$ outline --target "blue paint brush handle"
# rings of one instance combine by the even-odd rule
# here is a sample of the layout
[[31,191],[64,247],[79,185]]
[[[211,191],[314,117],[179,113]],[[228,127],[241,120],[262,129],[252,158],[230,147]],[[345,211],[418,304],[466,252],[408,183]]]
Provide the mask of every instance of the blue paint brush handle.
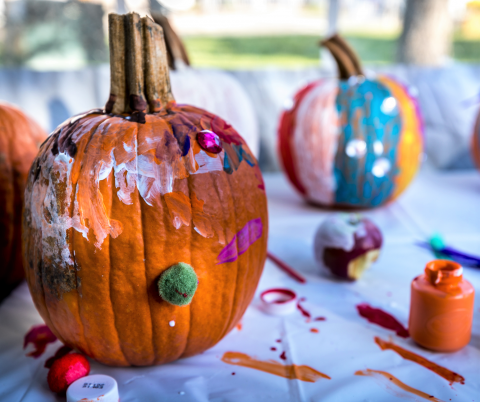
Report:
[[445,255],[446,257],[450,257],[462,265],[469,267],[473,267],[480,268],[480,258],[478,257],[461,252],[451,247],[435,248],[428,242],[417,242],[416,244],[421,247],[425,248],[437,253]]

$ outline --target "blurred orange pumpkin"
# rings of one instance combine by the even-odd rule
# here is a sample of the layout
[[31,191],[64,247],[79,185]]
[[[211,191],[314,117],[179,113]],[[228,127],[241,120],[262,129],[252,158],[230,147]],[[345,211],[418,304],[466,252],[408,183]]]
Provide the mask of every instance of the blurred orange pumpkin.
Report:
[[48,135],[33,121],[17,108],[5,103],[0,103],[0,257],[0,301],[24,278],[21,249],[21,235],[22,209],[25,185],[30,167],[38,151],[39,145]]
[[[214,345],[236,325],[253,297],[266,257],[268,225],[267,205],[262,178],[256,161],[245,142],[234,129],[217,116],[192,106],[176,104],[171,94],[162,29],[151,20],[132,13],[125,16],[110,15],[111,91],[105,110],[95,110],[68,120],[56,130],[42,148],[33,165],[26,190],[24,252],[28,283],[37,309],[53,332],[66,344],[105,364],[120,366],[160,364],[199,353]],[[159,277],[172,266],[179,266],[181,262],[192,266],[198,278],[198,286],[190,304],[181,307],[161,298]],[[174,289],[182,297],[192,296]]]

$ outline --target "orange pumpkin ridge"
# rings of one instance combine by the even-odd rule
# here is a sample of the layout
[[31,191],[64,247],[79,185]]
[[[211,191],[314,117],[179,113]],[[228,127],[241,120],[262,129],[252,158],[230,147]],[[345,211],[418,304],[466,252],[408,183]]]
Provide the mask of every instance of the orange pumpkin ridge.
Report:
[[[40,313],[53,332],[66,344],[105,364],[119,366],[160,364],[199,353],[213,346],[231,330],[244,313],[254,295],[265,262],[268,231],[267,201],[257,163],[245,142],[234,129],[217,116],[192,106],[176,104],[171,95],[162,30],[150,20],[129,13],[125,16],[112,15],[109,19],[112,72],[111,93],[106,108],[111,111],[95,110],[73,118],[60,126],[43,146],[32,167],[27,184],[24,226],[24,255],[32,297]],[[190,304],[178,306],[163,300],[159,294],[158,281],[161,273],[180,262],[192,265],[199,282]],[[197,134],[206,130],[221,146],[221,152],[199,146]],[[219,261],[225,250],[230,258]]]

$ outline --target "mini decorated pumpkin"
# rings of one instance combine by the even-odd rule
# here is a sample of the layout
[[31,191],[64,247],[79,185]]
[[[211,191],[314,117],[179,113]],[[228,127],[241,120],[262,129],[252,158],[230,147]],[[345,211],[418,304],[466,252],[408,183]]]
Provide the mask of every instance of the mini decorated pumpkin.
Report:
[[120,366],[161,364],[199,353],[213,346],[237,324],[253,296],[265,263],[268,228],[267,203],[261,174],[256,161],[245,142],[230,125],[217,116],[192,106],[176,104],[171,94],[162,29],[151,20],[132,13],[125,16],[109,15],[111,75],[111,94],[104,110],[94,110],[70,119],[59,127],[43,146],[31,169],[26,192],[24,226],[24,257],[31,294],[37,308],[47,324],[62,342],[105,364]]
[[309,84],[295,95],[293,107],[282,114],[279,129],[279,153],[285,170],[290,180],[299,192],[309,201],[320,205],[365,208],[376,207],[396,198],[407,186],[414,176],[419,166],[423,148],[422,125],[417,103],[403,86],[390,77],[379,76],[375,79],[364,78],[358,59],[343,39],[335,35],[322,43],[331,51],[339,67],[340,80],[324,79]]
[[30,167],[38,151],[39,146],[45,139],[47,135],[37,124],[18,109],[5,103],[0,103],[0,259],[0,301],[24,278],[21,247],[21,220],[25,186]]
[[173,94],[178,103],[185,103],[202,108],[217,115],[232,124],[245,140],[254,156],[259,157],[260,140],[257,116],[253,105],[247,93],[232,75],[220,70],[200,69],[190,67],[190,62],[185,47],[165,16],[155,11],[152,16],[157,23],[163,27],[170,68],[174,70],[171,75]]

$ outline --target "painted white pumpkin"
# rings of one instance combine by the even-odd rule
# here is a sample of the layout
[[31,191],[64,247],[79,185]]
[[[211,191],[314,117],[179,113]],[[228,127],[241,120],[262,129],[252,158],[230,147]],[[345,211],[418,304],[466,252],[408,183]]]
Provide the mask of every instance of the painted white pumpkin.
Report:
[[259,133],[256,115],[253,105],[245,91],[236,79],[225,72],[212,70],[199,70],[186,66],[170,72],[173,94],[178,104],[186,103],[206,110],[219,116],[232,125],[239,134],[244,138],[253,154],[258,158],[259,152]]

